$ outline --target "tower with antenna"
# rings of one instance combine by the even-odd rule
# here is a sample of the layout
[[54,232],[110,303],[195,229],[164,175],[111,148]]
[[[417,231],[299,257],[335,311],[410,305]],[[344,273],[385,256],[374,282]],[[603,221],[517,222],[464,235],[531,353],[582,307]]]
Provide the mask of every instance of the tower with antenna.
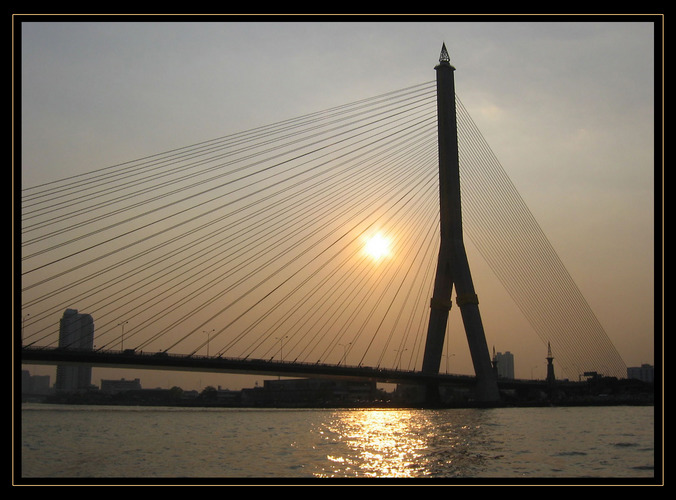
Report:
[[546,358],[547,362],[547,371],[546,380],[548,384],[552,384],[556,381],[554,372],[553,359],[550,343],[548,341],[548,353]]

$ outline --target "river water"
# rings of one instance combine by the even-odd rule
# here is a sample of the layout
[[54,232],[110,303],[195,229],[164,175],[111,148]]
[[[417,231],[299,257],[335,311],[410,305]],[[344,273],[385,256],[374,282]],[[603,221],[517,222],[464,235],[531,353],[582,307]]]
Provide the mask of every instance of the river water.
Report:
[[532,480],[557,482],[581,479],[630,484],[650,482],[662,473],[656,465],[655,420],[655,407],[620,406],[422,410],[315,410],[84,406],[23,404],[20,419],[20,457],[15,462],[16,475],[29,483],[32,479],[49,483],[49,478],[70,480],[77,485],[81,479],[146,480],[153,484],[185,480],[187,484],[236,480],[240,484],[273,483],[280,480],[331,484],[331,478],[427,478],[436,482],[520,480],[527,482]]

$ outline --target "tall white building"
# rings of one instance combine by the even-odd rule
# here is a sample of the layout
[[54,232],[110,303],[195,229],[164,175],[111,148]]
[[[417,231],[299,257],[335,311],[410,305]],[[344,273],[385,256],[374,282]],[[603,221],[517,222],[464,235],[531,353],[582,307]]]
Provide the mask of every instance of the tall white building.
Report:
[[[76,309],[66,309],[60,321],[59,348],[92,350],[94,343],[94,322],[92,316],[88,314],[80,314]],[[57,391],[72,392],[87,389],[91,387],[91,367],[87,366],[79,366],[59,365],[57,368],[55,387]]]

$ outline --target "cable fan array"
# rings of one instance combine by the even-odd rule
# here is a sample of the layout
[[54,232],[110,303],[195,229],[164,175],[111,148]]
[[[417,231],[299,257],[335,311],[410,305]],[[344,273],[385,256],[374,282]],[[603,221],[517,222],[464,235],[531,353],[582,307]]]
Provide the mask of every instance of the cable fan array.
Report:
[[626,377],[626,366],[598,320],[554,249],[476,126],[462,102],[456,98],[463,202],[464,230],[491,268],[545,345],[551,342],[559,370],[558,376],[567,376],[575,381],[584,371],[593,371],[620,378]]
[[[426,325],[425,317],[438,222],[438,192],[436,182],[436,137],[435,88],[431,82],[331,109],[25,190],[22,197],[22,305],[26,319],[24,345],[57,345],[59,317],[67,306],[94,316],[96,349],[134,348],[138,350],[217,355],[233,357],[379,365],[396,363],[413,368]],[[363,253],[364,238],[379,230],[393,241],[392,257],[376,263]]]
[[[433,81],[341,106],[27,189],[22,192],[22,296],[24,345],[57,346],[59,316],[70,306],[95,317],[97,349],[129,349],[248,358],[374,366],[412,370],[420,367],[438,248],[439,220],[436,91]],[[571,378],[587,370],[624,378],[627,369],[586,301],[460,101],[456,97],[463,208],[463,228],[544,343],[551,343],[559,367]],[[393,243],[388,256],[375,260],[363,251],[368,238],[378,233]]]

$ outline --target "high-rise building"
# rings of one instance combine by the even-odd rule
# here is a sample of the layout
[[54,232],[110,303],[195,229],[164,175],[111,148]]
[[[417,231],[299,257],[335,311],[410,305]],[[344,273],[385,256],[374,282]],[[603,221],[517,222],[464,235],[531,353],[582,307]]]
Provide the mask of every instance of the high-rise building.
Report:
[[514,379],[514,357],[512,353],[508,351],[504,353],[497,353],[494,357],[497,364],[497,374],[499,378]]
[[653,383],[654,381],[654,369],[653,365],[647,364],[643,364],[639,367],[627,367],[627,378],[632,379],[636,379],[640,380],[644,382]]
[[[76,309],[66,309],[60,321],[59,347],[67,349],[92,350],[94,338],[94,322],[92,316],[88,314],[80,314]],[[91,367],[87,366],[58,365],[57,370],[55,387],[57,391],[70,392],[85,390],[91,387]]]

